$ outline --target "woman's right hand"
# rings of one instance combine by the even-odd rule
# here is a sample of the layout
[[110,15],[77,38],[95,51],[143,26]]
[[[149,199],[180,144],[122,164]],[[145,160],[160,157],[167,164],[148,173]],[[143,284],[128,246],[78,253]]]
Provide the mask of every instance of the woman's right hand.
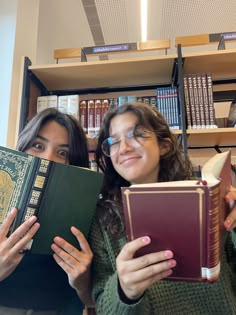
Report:
[[120,286],[122,290],[126,297],[130,300],[135,300],[140,298],[148,287],[149,287],[154,283],[172,274],[172,268],[176,266],[176,262],[173,258],[173,253],[169,250],[148,254],[134,259],[134,255],[137,250],[149,244],[151,242],[150,237],[146,236],[137,239],[126,244],[122,249],[116,260],[117,269]]
[[37,218],[33,216],[27,220],[22,224],[7,238],[7,235],[12,224],[15,218],[17,213],[17,209],[13,208],[8,214],[0,227],[0,282],[6,278],[14,271],[17,266],[21,261],[25,255],[20,253],[35,234],[39,228],[40,224],[36,222]]

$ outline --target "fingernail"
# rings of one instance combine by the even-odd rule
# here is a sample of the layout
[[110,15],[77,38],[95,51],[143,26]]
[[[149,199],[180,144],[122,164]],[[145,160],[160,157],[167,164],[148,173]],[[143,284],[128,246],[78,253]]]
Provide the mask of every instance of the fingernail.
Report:
[[235,201],[233,199],[229,199],[228,201],[230,209],[231,211],[235,206]]
[[12,208],[10,212],[10,214],[14,214],[16,210],[16,208]]
[[37,219],[36,218],[35,216],[31,216],[29,219],[29,222],[33,222]]
[[230,220],[226,220],[225,223],[226,226],[229,227],[230,227],[231,223]]
[[170,260],[169,262],[168,260],[168,265],[171,267],[175,267],[176,265],[176,261],[174,260]]
[[147,244],[150,243],[150,237],[146,236],[144,237],[142,237],[142,241]]
[[165,252],[165,257],[168,258],[172,258],[173,256],[173,255],[172,251],[168,250],[166,251]]

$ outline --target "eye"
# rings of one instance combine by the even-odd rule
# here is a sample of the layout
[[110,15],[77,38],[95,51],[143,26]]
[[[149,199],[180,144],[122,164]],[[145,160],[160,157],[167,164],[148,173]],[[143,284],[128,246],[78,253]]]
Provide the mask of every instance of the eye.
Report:
[[58,153],[59,156],[66,160],[68,160],[69,154],[69,152],[65,150],[59,150]]
[[137,127],[136,129],[135,127],[134,134],[135,132],[135,137],[145,138],[150,137],[150,131],[145,129],[142,127]]
[[44,149],[44,145],[42,143],[38,142],[33,142],[31,146],[31,148],[35,148],[37,150],[43,150]]
[[107,140],[107,141],[110,146],[114,146],[120,143],[120,139],[109,137]]
[[127,139],[131,139],[131,138],[135,137],[134,132],[134,130],[132,129],[128,131],[127,130],[126,137]]

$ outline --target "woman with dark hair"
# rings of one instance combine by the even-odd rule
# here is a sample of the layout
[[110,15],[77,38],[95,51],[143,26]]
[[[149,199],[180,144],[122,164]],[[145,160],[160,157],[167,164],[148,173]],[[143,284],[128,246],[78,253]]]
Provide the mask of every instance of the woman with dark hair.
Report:
[[68,134],[68,142],[67,146],[68,150],[68,157],[67,163],[73,165],[83,167],[89,167],[89,159],[88,155],[87,142],[85,134],[81,126],[75,118],[70,115],[64,114],[53,108],[49,108],[37,114],[26,126],[19,136],[17,144],[17,150],[24,152],[31,148],[33,143],[38,136],[41,129],[43,127],[49,122],[54,122],[61,126],[65,128]]
[[[52,248],[54,255],[31,255],[26,253],[22,254],[22,250],[40,227],[34,216],[26,221],[13,233],[7,237],[9,229],[17,213],[17,209],[13,209],[0,227],[0,314],[36,314],[49,315],[63,314],[67,315],[82,314],[83,304],[92,304],[90,293],[90,267],[93,255],[88,243],[82,233],[76,227],[71,227],[71,232],[77,239],[82,250],[78,250],[59,236],[54,238]],[[20,135],[17,146],[18,150],[43,158],[57,162],[70,164],[83,167],[89,167],[89,162],[87,144],[85,133],[79,123],[71,116],[62,113],[50,107],[36,115],[27,125]]]
[[[192,175],[192,167],[187,157],[183,159],[176,137],[172,134],[162,115],[147,105],[130,103],[108,112],[105,117],[99,136],[96,154],[96,161],[99,167],[104,173],[104,182],[95,218],[90,235],[90,244],[94,253],[93,266],[93,296],[96,306],[96,314],[107,315],[114,314],[118,315],[135,314],[147,315],[162,314],[194,315],[199,314],[236,314],[235,283],[235,272],[232,267],[234,243],[233,242],[234,232],[229,233],[222,261],[222,270],[220,279],[214,284],[180,282],[170,281],[167,277],[172,274],[172,269],[178,264],[172,251],[163,248],[163,251],[149,254],[139,257],[135,257],[135,251],[151,243],[151,238],[146,235],[130,242],[127,241],[124,224],[120,187],[132,184],[139,184],[190,179]],[[230,231],[236,224],[236,207],[225,220],[225,227]],[[229,193],[228,198],[232,198]]]

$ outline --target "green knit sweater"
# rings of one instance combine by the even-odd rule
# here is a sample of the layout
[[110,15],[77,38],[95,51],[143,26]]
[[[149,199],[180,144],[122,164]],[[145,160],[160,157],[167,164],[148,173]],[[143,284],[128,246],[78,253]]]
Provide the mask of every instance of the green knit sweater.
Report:
[[110,237],[95,217],[92,228],[90,238],[91,246],[94,254],[93,273],[93,297],[95,301],[97,314],[106,315],[153,315],[157,314],[192,315],[214,315],[218,314],[227,315],[236,314],[236,272],[233,272],[233,244],[236,244],[235,233],[228,233],[225,249],[221,262],[221,272],[220,279],[213,284],[201,283],[178,282],[163,280],[157,282],[151,286],[137,303],[129,305],[122,301],[118,292],[118,279],[116,271],[116,258],[122,248],[126,242],[126,236],[117,239]]

